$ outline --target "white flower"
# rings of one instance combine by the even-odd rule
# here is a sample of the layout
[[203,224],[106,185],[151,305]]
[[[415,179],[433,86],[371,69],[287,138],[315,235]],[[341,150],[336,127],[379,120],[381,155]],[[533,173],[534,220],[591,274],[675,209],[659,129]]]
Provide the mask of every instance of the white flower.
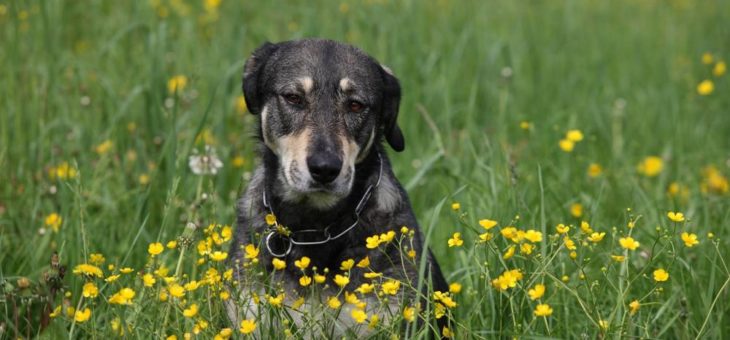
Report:
[[197,154],[197,150],[198,149],[194,150],[194,154],[189,157],[189,166],[193,173],[197,175],[205,175],[209,174],[216,175],[219,169],[223,167],[223,163],[217,156],[214,149],[206,144],[205,148],[205,152],[201,155]]

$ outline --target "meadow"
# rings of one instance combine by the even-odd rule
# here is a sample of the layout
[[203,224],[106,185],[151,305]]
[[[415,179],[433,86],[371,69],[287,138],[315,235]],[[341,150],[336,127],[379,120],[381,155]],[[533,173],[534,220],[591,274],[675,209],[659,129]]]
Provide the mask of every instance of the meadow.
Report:
[[[224,314],[223,301],[240,298],[225,289],[232,282],[224,262],[235,220],[235,202],[255,166],[255,117],[247,113],[240,88],[244,59],[261,43],[315,36],[353,43],[390,67],[400,79],[403,90],[399,122],[406,139],[406,151],[389,153],[396,173],[407,190],[422,229],[452,288],[429,297],[427,305],[405,306],[385,323],[369,308],[351,317],[375,338],[423,337],[414,319],[449,318],[448,328],[435,330],[452,338],[723,338],[730,334],[730,184],[730,77],[725,71],[730,58],[730,2],[722,0],[516,1],[391,0],[297,1],[166,0],[124,1],[0,0],[0,338],[324,338],[328,333],[284,322],[275,327],[254,319],[232,326]],[[333,313],[369,293],[386,299],[407,289],[376,277],[370,291],[343,292],[342,301],[324,306]],[[189,162],[211,152],[223,164],[214,174],[197,174]],[[285,307],[276,292],[255,299],[267,312],[286,320]],[[246,250],[255,271],[256,244]],[[337,273],[347,276],[353,264],[344,264]],[[395,228],[397,243],[409,237]]]

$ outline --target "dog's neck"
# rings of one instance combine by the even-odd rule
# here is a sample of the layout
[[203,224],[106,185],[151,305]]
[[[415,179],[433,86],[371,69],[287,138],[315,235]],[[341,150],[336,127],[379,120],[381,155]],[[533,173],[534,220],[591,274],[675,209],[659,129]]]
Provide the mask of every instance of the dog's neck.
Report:
[[380,163],[385,161],[383,152],[379,146],[372,148],[367,156],[355,166],[355,176],[352,188],[349,194],[328,208],[324,209],[316,208],[309,204],[304,200],[299,202],[285,201],[283,193],[285,186],[279,172],[279,161],[277,156],[266,147],[263,157],[264,173],[264,187],[268,207],[276,216],[278,222],[293,231],[305,229],[321,229],[334,224],[345,224],[354,220],[355,208],[362,198],[368,186],[373,184],[378,180]]

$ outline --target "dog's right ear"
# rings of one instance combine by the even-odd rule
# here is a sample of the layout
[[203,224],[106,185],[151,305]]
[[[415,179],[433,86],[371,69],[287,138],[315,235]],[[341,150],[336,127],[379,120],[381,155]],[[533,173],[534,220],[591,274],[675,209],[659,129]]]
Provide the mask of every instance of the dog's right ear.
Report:
[[266,42],[254,51],[249,59],[245,62],[242,84],[242,88],[246,104],[250,113],[257,114],[261,111],[261,101],[260,74],[270,56],[278,49],[278,45]]

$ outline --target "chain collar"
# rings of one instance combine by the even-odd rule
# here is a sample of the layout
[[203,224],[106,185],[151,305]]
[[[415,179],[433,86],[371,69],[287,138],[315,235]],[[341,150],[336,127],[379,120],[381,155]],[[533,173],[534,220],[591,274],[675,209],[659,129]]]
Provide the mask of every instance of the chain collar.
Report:
[[[359,216],[375,189],[379,186],[383,173],[383,161],[380,153],[376,151],[380,165],[379,170],[378,178],[375,184],[370,184],[365,191],[362,197],[356,206],[354,213],[354,222],[342,231],[334,235],[330,234],[330,228],[336,225],[334,223],[329,225],[323,229],[305,229],[292,231],[287,234],[280,233],[281,228],[276,221],[266,234],[265,239],[265,244],[270,254],[279,258],[287,256],[291,252],[293,245],[304,246],[321,245],[337,239],[343,236],[356,227],[359,223]],[[285,243],[286,250],[282,253],[277,253],[272,250],[271,241],[275,236]],[[298,241],[295,235],[315,235],[320,233],[323,237],[316,241]],[[264,207],[269,214],[275,215],[266,195],[266,188],[265,186],[262,195],[262,202]]]

